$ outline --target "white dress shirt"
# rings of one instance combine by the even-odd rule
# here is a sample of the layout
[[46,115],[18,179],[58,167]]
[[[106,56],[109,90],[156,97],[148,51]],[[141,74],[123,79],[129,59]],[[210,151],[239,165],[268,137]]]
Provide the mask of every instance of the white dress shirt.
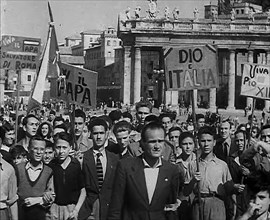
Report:
[[156,166],[152,167],[144,160],[146,159],[142,159],[144,164],[144,171],[146,183],[146,185],[148,196],[149,204],[151,203],[154,192],[156,187],[159,171],[160,166],[162,166],[162,162],[160,157],[158,163]]

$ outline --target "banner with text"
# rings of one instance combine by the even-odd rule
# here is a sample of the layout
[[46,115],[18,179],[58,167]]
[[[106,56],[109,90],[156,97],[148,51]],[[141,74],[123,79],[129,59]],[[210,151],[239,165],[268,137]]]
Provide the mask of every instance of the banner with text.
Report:
[[25,69],[37,70],[39,62],[39,58],[41,45],[41,39],[37,38],[32,38],[16,36],[8,35],[3,35],[1,39],[0,45],[1,47],[1,60],[0,64],[1,64],[0,68],[3,69],[14,70],[14,71],[18,70]]
[[215,48],[209,45],[204,46],[182,48],[171,48],[171,50],[165,59],[166,84],[168,90],[187,90],[200,89],[217,88],[219,84],[218,82],[217,65],[217,52]]
[[64,63],[60,63],[60,70],[64,80],[59,80],[52,82],[51,87],[51,97],[60,100],[67,101],[70,103],[76,104],[80,106],[88,108],[92,108],[96,106],[97,81],[97,76],[98,76],[97,72],[96,72]]
[[243,72],[242,76],[241,91],[240,95],[256,98],[262,99],[266,99],[270,100],[270,66],[254,64],[244,64]]

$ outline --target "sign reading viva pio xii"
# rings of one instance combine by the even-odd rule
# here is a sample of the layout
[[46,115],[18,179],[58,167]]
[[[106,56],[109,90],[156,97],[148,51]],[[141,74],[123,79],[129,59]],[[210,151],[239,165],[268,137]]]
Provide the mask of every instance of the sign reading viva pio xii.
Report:
[[216,49],[209,45],[204,46],[182,48],[173,48],[167,56],[165,61],[166,83],[168,90],[187,90],[200,89],[217,88],[219,84],[218,82],[217,65],[217,54]]
[[51,97],[60,100],[64,100],[70,103],[76,104],[80,106],[86,107],[88,108],[96,106],[96,102],[97,80],[97,72],[96,72],[82,68],[76,67],[65,63],[61,63],[60,66],[61,75],[65,76],[65,80],[62,81],[60,80],[51,84]]
[[242,76],[241,91],[240,95],[256,98],[262,99],[266,99],[270,100],[270,66],[253,64],[244,64],[244,67]]
[[39,60],[40,48],[41,40],[37,38],[32,38],[22,37],[16,36],[4,35],[2,36],[1,45],[1,69],[10,69],[16,71],[14,70],[29,69],[36,70],[38,65]]

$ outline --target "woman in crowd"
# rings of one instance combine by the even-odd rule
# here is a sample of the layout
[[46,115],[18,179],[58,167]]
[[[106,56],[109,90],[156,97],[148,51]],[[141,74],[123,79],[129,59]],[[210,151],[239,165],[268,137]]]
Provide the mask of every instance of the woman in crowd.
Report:
[[41,123],[37,131],[37,135],[38,135],[42,137],[47,140],[52,141],[52,130],[51,126],[49,122],[45,121],[46,122]]

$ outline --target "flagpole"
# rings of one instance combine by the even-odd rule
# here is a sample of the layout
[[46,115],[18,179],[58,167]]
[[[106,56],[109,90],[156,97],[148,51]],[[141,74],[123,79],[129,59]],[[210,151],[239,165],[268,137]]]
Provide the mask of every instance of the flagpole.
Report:
[[17,81],[17,89],[16,104],[16,112],[15,127],[15,139],[17,143],[18,141],[18,123],[19,107],[19,101],[20,95],[21,79],[21,70],[17,70],[17,76],[18,74]]

